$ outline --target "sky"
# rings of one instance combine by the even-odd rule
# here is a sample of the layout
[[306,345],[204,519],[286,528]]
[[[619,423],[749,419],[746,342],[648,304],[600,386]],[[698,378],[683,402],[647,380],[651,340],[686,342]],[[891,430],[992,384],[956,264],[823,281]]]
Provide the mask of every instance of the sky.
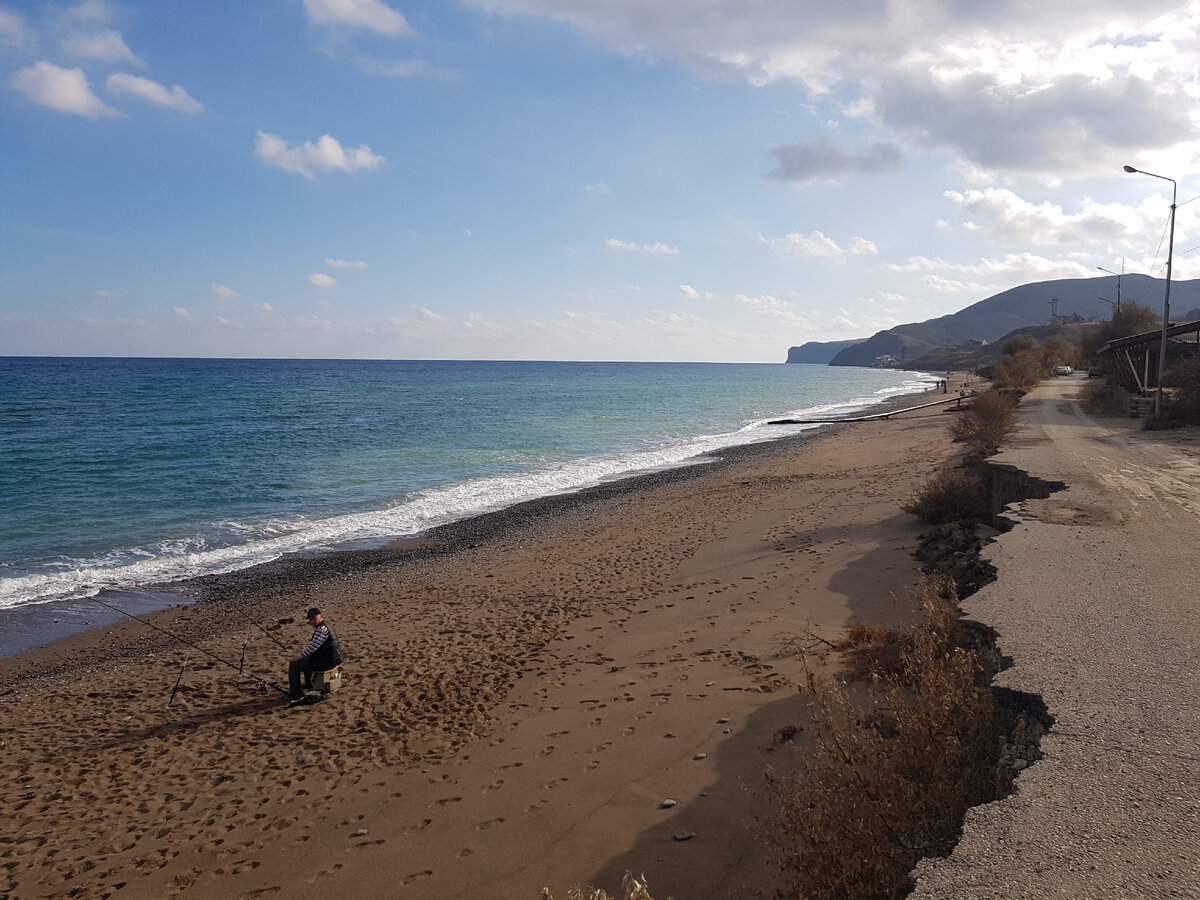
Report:
[[[1098,296],[1116,299],[1114,270],[1164,276],[1173,178],[1178,185],[1173,278],[1200,278],[1200,175],[1200,2],[1076,0],[396,0],[92,0],[71,3],[0,0],[0,355],[328,358],[537,359],[783,362],[790,345],[848,339],[954,312],[1011,286],[1058,278],[1099,277]],[[1124,173],[1123,164],[1166,177]]]

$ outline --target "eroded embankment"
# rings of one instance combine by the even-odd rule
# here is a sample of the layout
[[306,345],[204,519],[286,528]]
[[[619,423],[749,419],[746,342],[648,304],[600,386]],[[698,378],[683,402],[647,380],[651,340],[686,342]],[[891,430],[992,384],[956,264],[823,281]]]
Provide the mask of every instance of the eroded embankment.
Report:
[[[995,567],[983,554],[983,547],[994,539],[993,535],[1011,530],[1017,523],[1005,514],[1012,504],[1031,499],[1044,499],[1066,487],[1066,483],[1041,479],[1010,464],[985,462],[979,468],[985,490],[988,518],[984,521],[959,522],[936,526],[925,533],[915,554],[928,573],[948,576],[954,581],[959,599],[964,599],[1000,577]],[[995,703],[1000,740],[996,800],[1011,794],[1012,780],[1019,771],[1041,758],[1040,740],[1053,723],[1053,718],[1040,695],[992,685],[991,690]],[[998,632],[988,624],[968,619],[961,619],[960,642],[974,652],[987,684],[991,684],[997,674],[1011,665],[1013,661],[998,649]],[[997,759],[980,760],[981,765],[997,766]]]

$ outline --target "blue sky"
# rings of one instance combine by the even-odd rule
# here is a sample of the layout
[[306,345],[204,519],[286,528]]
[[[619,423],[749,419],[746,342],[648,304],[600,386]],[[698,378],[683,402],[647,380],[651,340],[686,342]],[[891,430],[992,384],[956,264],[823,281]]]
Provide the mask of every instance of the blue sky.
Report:
[[1120,170],[1125,163],[1179,180],[1175,278],[1199,277],[1195,164],[1200,150],[1200,3],[862,0],[839,5],[798,0],[420,0],[92,0],[62,3],[0,1],[0,354],[55,355],[781,361],[792,344],[865,337],[883,328],[949,313],[1014,285],[1051,278],[1100,276],[1096,266],[1162,276],[1171,184]]

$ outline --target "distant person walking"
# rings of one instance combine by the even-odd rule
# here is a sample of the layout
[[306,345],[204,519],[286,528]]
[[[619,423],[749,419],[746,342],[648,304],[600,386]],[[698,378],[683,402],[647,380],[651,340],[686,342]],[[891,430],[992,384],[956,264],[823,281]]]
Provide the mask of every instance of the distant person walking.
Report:
[[312,637],[307,646],[289,663],[289,678],[290,700],[295,701],[304,697],[304,687],[312,687],[312,673],[331,669],[341,664],[342,656],[337,638],[333,631],[325,621],[320,609],[313,606],[307,613],[307,623],[314,628]]

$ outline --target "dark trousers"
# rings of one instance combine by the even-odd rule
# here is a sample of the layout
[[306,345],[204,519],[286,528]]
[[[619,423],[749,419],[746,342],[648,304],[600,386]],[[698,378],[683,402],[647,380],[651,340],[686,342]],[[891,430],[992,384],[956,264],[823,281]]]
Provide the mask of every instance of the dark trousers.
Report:
[[289,689],[292,696],[300,695],[305,688],[311,688],[312,682],[312,674],[315,669],[311,657],[297,661],[293,660],[289,665]]

